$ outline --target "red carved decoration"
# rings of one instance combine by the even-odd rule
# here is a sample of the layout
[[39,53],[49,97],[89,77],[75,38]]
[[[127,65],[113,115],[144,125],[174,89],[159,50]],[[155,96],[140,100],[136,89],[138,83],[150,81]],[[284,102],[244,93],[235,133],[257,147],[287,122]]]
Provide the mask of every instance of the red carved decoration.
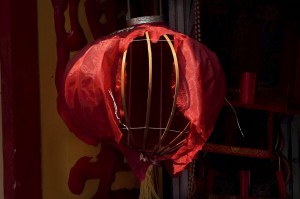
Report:
[[[70,52],[78,50],[82,48],[86,43],[86,39],[83,31],[79,23],[78,16],[78,8],[79,0],[52,0],[52,4],[54,9],[55,28],[57,40],[57,61],[56,76],[55,80],[57,85],[61,83],[62,77],[64,73],[65,68],[69,59]],[[68,33],[65,29],[65,18],[64,14],[68,7],[69,5],[69,11],[70,23],[71,27]]]
[[[114,0],[100,1],[90,0],[86,0],[85,5],[86,15],[91,32],[94,38],[95,39],[101,36],[106,35],[113,32],[113,31],[124,28],[126,23],[125,18],[125,14],[128,10],[125,10],[126,6],[126,1],[124,0],[117,0],[119,1]],[[101,21],[100,23],[98,22]]]
[[[79,194],[83,191],[86,180],[91,179],[100,179],[98,190],[93,198],[127,198],[137,198],[136,190],[121,190],[112,192],[110,188],[115,179],[115,172],[122,170],[129,170],[128,166],[123,163],[123,156],[111,146],[103,143],[101,145],[101,149],[96,162],[90,162],[91,158],[87,157],[80,158],[70,171],[69,182],[69,189],[75,194]],[[78,8],[80,0],[52,0],[54,11],[55,28],[57,40],[57,64],[55,81],[57,89],[64,87],[59,86],[62,82],[66,66],[69,60],[70,52],[80,50],[87,42],[84,32],[79,22],[78,15]],[[112,0],[101,2],[94,0],[86,0],[85,5],[88,22],[94,38],[99,37],[118,29],[125,19],[121,20],[117,23],[117,10],[121,9],[120,5]],[[70,30],[66,32],[65,23],[65,15],[64,15],[69,7]],[[99,20],[101,16],[105,16],[106,20],[111,20],[107,23],[100,25]]]
[[[103,198],[117,198],[119,197],[114,197],[116,193],[110,192],[110,188],[115,179],[115,172],[122,170],[129,170],[128,165],[124,163],[124,159],[121,153],[114,149],[109,145],[102,143],[101,146],[101,151],[97,157],[97,161],[91,162],[92,157],[83,157],[79,159],[73,167],[70,172],[69,183],[69,187],[72,192],[76,194],[82,193],[86,179],[95,179],[99,178],[100,180],[98,189],[96,193],[92,199]],[[128,194],[130,191],[122,191]],[[122,198],[125,198],[124,194]]]

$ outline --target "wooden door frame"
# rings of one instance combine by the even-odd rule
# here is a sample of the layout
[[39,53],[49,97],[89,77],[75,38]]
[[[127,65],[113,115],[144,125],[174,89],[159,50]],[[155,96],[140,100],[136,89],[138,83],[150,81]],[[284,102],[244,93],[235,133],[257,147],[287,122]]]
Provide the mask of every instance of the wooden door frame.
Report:
[[40,140],[40,114],[39,91],[38,49],[37,18],[37,0],[19,1],[2,0],[0,4],[0,53],[1,75],[2,107],[3,165],[3,169],[4,195],[5,199],[27,198],[34,199],[38,199],[42,198],[41,189],[41,169]]

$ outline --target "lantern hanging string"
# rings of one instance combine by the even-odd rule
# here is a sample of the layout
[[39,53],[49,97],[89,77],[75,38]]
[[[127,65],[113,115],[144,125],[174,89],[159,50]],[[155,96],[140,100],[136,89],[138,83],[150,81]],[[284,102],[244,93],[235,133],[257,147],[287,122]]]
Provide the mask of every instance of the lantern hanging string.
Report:
[[126,16],[127,20],[131,18],[131,11],[130,0],[127,0],[127,15]]

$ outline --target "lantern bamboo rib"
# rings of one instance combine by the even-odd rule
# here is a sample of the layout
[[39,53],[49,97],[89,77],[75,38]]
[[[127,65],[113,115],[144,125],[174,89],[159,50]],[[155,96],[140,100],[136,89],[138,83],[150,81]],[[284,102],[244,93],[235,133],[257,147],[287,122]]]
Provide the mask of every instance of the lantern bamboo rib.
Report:
[[130,126],[130,118],[128,116],[127,108],[126,104],[125,93],[125,65],[126,63],[127,49],[123,54],[121,70],[121,96],[123,108],[125,120],[126,122],[128,133],[129,138],[127,142],[129,142],[126,144],[130,145],[130,140],[133,139],[133,138]]
[[185,140],[183,140],[181,141],[174,146],[175,147],[170,148],[163,152],[165,153],[161,154],[159,155],[169,154],[175,151],[179,148],[184,144]]
[[188,122],[188,123],[185,127],[172,141],[162,148],[160,149],[158,153],[161,154],[165,154],[163,153],[167,150],[171,150],[173,149],[169,147],[175,143],[173,142],[176,142],[185,132],[186,134],[186,131],[190,124],[190,122]]
[[[129,55],[130,59],[129,68],[129,78],[128,82],[129,81],[127,85],[128,85],[129,89],[128,90],[128,118],[131,118],[131,105],[132,99],[131,101],[132,95],[131,96],[132,92],[132,45],[130,45],[129,48]],[[133,135],[131,133],[131,137],[129,136],[127,136],[127,141],[128,145],[130,143],[130,139],[133,139]],[[132,130],[131,126],[130,125],[130,130]],[[128,49],[126,50],[128,51]],[[128,54],[128,52],[126,53]]]
[[145,127],[143,141],[143,150],[145,150],[145,149],[147,138],[149,127],[150,112],[151,104],[152,86],[152,56],[151,43],[148,32],[145,32],[147,42],[148,58],[148,65],[149,69],[148,76],[148,88],[147,105],[146,114]]
[[174,97],[173,101],[172,108],[168,122],[164,131],[157,145],[155,146],[153,151],[157,151],[159,147],[165,138],[167,134],[169,131],[175,113],[177,100],[179,84],[179,70],[178,61],[174,46],[173,45],[171,41],[167,35],[163,35],[164,37],[167,41],[169,45],[170,46],[174,61],[175,73],[175,88]]
[[[160,57],[161,55],[160,62],[160,99],[159,114],[160,123],[159,121],[159,127],[162,128],[162,125],[163,121],[162,123],[163,113],[163,63],[162,59],[163,55],[163,46],[161,41],[160,43]],[[159,131],[159,139],[162,135],[162,132],[164,131],[160,130]],[[160,148],[161,146],[162,145],[157,146]]]

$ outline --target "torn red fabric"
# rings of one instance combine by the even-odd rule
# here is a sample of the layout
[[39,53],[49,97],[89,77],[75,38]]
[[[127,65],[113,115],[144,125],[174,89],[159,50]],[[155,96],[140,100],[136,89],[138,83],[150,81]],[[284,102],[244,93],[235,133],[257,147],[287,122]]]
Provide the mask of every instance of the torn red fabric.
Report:
[[[120,72],[123,53],[136,38],[143,37],[148,31],[152,44],[157,43],[162,35],[168,35],[172,37],[179,65],[179,94],[177,98],[177,108],[186,120],[190,122],[190,127],[187,135],[180,147],[171,153],[153,157],[156,164],[167,162],[172,162],[171,174],[175,174],[184,169],[186,165],[192,161],[196,154],[201,148],[213,130],[215,122],[224,102],[225,92],[225,77],[216,55],[206,47],[197,41],[187,36],[162,25],[147,24],[143,24],[135,27],[106,36],[95,41],[87,46],[70,61],[65,72],[63,88],[59,89],[58,98],[58,111],[70,130],[84,142],[94,145],[105,142],[112,144],[122,152],[133,172],[142,180],[145,176],[148,166],[154,162],[150,161],[152,157],[148,157],[148,161],[142,161],[140,151],[133,147],[128,146],[121,141],[124,135],[120,127],[120,122],[117,117],[123,120],[123,108],[121,103],[120,80]],[[172,82],[170,82],[170,93],[172,93]]]

